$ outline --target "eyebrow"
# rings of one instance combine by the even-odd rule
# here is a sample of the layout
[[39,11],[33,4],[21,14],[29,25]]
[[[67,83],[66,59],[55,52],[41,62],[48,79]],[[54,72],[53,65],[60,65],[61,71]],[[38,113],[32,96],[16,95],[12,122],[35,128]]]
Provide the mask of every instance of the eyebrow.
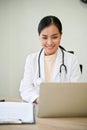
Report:
[[[59,34],[57,33],[53,34],[50,36],[55,36]],[[44,35],[44,37],[49,35],[42,34],[43,37]]]

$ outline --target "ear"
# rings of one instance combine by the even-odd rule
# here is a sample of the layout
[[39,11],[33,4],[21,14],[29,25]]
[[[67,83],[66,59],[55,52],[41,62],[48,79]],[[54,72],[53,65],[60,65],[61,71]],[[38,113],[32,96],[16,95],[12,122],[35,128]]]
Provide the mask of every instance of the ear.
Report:
[[[64,33],[61,32],[60,36],[61,35],[62,38],[62,34]],[[61,39],[61,38],[60,38],[60,39]]]
[[63,32],[61,32],[60,34],[62,37]]

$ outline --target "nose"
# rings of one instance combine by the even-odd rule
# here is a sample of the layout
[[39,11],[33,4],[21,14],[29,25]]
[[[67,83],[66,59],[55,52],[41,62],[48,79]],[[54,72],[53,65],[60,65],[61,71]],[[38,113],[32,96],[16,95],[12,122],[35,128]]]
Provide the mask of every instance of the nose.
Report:
[[52,39],[50,38],[48,38],[47,44],[51,45],[52,43]]

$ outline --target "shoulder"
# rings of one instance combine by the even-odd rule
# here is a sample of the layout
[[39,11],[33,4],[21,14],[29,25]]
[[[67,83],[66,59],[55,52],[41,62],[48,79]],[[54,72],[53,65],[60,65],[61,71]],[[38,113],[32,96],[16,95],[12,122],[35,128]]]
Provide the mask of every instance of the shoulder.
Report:
[[27,59],[37,57],[38,53],[39,52],[35,52],[35,53],[28,54]]
[[30,63],[29,62],[31,63],[33,60],[33,62],[37,60],[38,58],[39,52],[40,51],[29,54],[26,58],[26,62]]
[[74,66],[75,68],[80,65],[79,64],[79,63],[78,59],[75,54],[70,53],[68,52],[64,52],[64,57],[65,61],[64,59],[66,65],[70,67],[71,65],[72,69]]
[[64,51],[65,58],[70,59],[68,60],[72,59],[70,60],[74,59],[77,59],[76,55],[66,51]]
[[67,51],[63,50],[63,51],[62,53],[61,49],[59,49],[59,53],[60,53],[62,57],[64,52],[64,60],[68,61],[77,60],[77,59],[76,55]]

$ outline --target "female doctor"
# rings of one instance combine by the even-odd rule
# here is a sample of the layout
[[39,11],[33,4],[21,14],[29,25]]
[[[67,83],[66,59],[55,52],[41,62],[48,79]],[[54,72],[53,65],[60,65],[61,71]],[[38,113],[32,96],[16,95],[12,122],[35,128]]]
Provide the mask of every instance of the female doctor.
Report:
[[40,41],[42,45],[42,49],[39,52],[28,55],[27,59],[26,60],[24,75],[23,79],[21,80],[20,89],[20,94],[23,100],[27,102],[31,102],[38,103],[39,91],[40,83],[43,82],[78,82],[81,75],[80,71],[79,64],[75,56],[75,55],[69,53],[61,48],[60,43],[62,35],[62,25],[60,21],[57,17],[53,16],[45,16],[40,22],[38,26],[38,30]]

